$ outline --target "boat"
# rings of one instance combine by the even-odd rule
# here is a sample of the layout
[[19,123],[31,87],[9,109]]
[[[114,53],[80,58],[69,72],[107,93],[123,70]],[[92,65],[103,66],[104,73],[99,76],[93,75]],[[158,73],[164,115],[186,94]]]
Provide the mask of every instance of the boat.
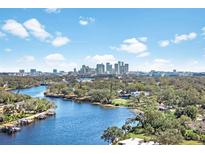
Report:
[[46,119],[46,115],[42,114],[37,117],[38,120],[42,120]]
[[21,128],[16,126],[5,126],[0,130],[4,133],[6,133],[10,135],[11,134],[13,134],[21,130]]
[[24,126],[22,125],[27,125],[28,124],[28,120],[26,119],[20,119],[19,121],[19,125]]
[[13,127],[13,128],[16,132],[21,130],[21,128],[19,127]]
[[46,113],[46,115],[51,116],[55,115],[57,113],[50,111]]

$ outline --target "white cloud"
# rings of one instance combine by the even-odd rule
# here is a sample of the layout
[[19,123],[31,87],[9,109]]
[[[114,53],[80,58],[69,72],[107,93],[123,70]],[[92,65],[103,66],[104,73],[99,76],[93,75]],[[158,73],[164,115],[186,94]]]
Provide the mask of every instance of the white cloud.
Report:
[[7,52],[11,52],[13,50],[9,48],[5,48],[4,51]]
[[51,71],[54,67],[55,68],[59,70],[64,70],[65,72],[70,71],[74,70],[73,69],[78,67],[77,63],[72,62],[63,61],[61,62],[60,62],[56,63],[58,62],[52,63],[45,63],[45,68],[49,68],[47,70],[51,69]]
[[46,13],[50,13],[49,14],[53,13],[57,14],[61,12],[61,9],[57,8],[49,8],[45,9]]
[[77,64],[72,62],[67,62],[65,57],[63,57],[65,56],[59,53],[52,53],[54,54],[50,54],[48,55],[44,58],[46,66],[44,67],[51,67],[60,69],[68,71],[68,70],[72,70],[73,68],[77,67]]
[[44,25],[41,24],[37,19],[33,18],[31,19],[30,19],[23,23],[25,24],[22,24],[26,27],[33,36],[41,40],[41,41],[45,41],[46,39],[51,38],[51,34],[48,33],[45,29]]
[[4,31],[19,37],[22,38],[27,38],[29,35],[27,31],[23,26],[23,25],[15,20],[11,19],[7,20],[6,19],[4,26],[3,24],[2,30],[4,30]]
[[139,37],[138,39],[142,42],[147,42],[147,39],[149,38],[145,37]]
[[165,47],[169,45],[170,43],[170,41],[168,40],[163,40],[159,42],[160,47]]
[[135,57],[139,57],[140,58],[149,56],[151,54],[148,52],[144,52],[140,54]]
[[53,66],[58,65],[62,62],[65,61],[65,58],[62,54],[58,53],[52,53],[54,54],[50,54],[48,55],[44,58],[47,65]]
[[[177,35],[179,34],[176,34],[174,39],[172,40],[165,40],[159,41],[159,46],[161,47],[165,47],[169,45],[170,45],[170,43],[176,44],[180,43],[184,41],[194,40],[197,36],[197,33],[193,32],[190,32],[192,33]],[[205,27],[204,30],[205,32]]]
[[186,41],[195,39],[197,36],[198,35],[194,32],[190,32],[192,33],[179,35],[177,33],[175,36],[175,40],[174,38],[173,43],[177,44],[178,43],[183,42],[181,41]]
[[116,58],[112,55],[104,54],[106,55],[99,55],[91,56],[87,56],[85,59],[88,61],[94,62],[103,63],[109,62],[112,63],[116,62]]
[[70,39],[66,37],[62,36],[58,36],[52,41],[52,45],[56,47],[59,47],[65,45],[70,42]]
[[61,63],[57,66],[60,68],[66,70],[72,70],[72,69],[77,67],[78,65],[77,64],[73,62],[69,63],[68,62],[64,62],[62,63]]
[[79,24],[83,26],[85,26],[94,22],[95,22],[95,19],[91,17],[84,17],[80,16],[79,19]]
[[[152,61],[145,62],[141,64],[138,65],[137,68],[138,69],[142,71],[149,71],[153,70],[160,71],[171,71],[175,68],[173,64],[172,64],[170,60],[166,59],[156,58],[158,59],[155,59]],[[136,71],[136,68],[135,69]]]
[[35,61],[35,58],[33,56],[27,55],[29,56],[24,56],[18,60],[16,60],[20,63],[25,63],[23,64],[27,63],[31,63]]
[[136,38],[132,38],[124,40],[122,44],[121,44],[119,48],[115,48],[119,51],[122,51],[135,54],[140,54],[146,51],[147,49],[147,45],[144,43],[140,41]]
[[162,64],[166,63],[170,63],[170,60],[164,59],[154,59],[154,62],[157,63],[162,63]]

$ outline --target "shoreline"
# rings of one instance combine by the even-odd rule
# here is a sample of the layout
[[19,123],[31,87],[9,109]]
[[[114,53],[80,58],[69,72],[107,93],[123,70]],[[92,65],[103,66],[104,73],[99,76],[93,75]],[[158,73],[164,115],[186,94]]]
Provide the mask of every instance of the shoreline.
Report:
[[131,111],[136,115],[143,113],[141,114],[145,113],[144,112],[136,108],[131,108]]
[[[35,122],[42,120],[37,118],[39,115],[45,115],[49,112],[47,111],[51,110],[55,108],[51,108],[51,109],[49,109],[43,112],[34,114],[24,118],[18,119],[17,120],[2,124],[1,126],[0,124],[0,130],[2,130],[3,126],[4,127],[7,128],[11,128],[20,129],[20,130],[25,126],[32,124],[32,125],[36,123]],[[73,99],[65,97],[62,95],[58,96],[60,95],[54,95],[54,96],[52,95],[48,96],[44,94],[45,97],[49,97],[58,98],[66,100],[70,100],[75,102],[76,103],[85,103],[95,105],[99,105],[101,107],[110,109],[108,108],[126,108],[132,111],[133,111],[133,108],[132,108],[125,106],[120,105],[118,106],[110,104],[105,104],[98,102],[94,102],[85,100]],[[31,122],[28,123],[26,124],[21,124],[20,121],[23,120],[23,119]],[[1,131],[1,132],[2,133],[6,133],[5,132]],[[13,133],[15,133],[19,132],[17,131],[15,132]],[[33,86],[33,87],[37,87],[38,86]],[[25,88],[25,89],[29,89],[30,88]],[[8,135],[10,134],[6,132]],[[46,118],[49,117],[48,115]],[[133,112],[134,114],[136,113],[134,112]],[[31,86],[30,89],[31,88],[32,88]],[[19,90],[21,90],[20,88]],[[86,98],[85,96],[84,98]],[[7,126],[9,127],[6,127]]]
[[[47,91],[44,91],[44,95],[45,97],[56,98],[62,98],[60,99],[75,101],[77,104],[80,100],[80,102],[94,104],[92,105],[97,105],[108,108],[127,108],[131,110],[136,114],[140,113],[142,111],[140,111],[135,108],[130,107],[121,105],[117,106],[112,104],[103,104],[99,102],[94,102],[84,97],[85,98],[81,97],[78,97],[74,95],[75,96],[70,96],[66,95],[68,96],[61,94],[56,94],[48,93],[47,95]],[[19,90],[33,88],[34,87],[43,86],[41,82],[40,84],[27,87],[26,87],[19,89]],[[14,89],[5,90],[7,91],[18,90],[18,89],[14,88]]]
[[24,86],[26,87],[18,88],[9,88],[3,89],[6,91],[10,92],[14,90],[20,90],[27,89],[35,87],[41,86],[41,82],[40,84],[36,85]]
[[75,103],[79,103],[83,102],[81,103],[86,103],[94,105],[97,105],[104,108],[126,108],[130,110],[134,115],[138,115],[139,114],[144,112],[139,110],[139,109],[131,107],[121,105],[117,106],[112,104],[103,104],[99,102],[94,102],[86,100],[81,100],[75,99],[64,97],[64,95],[55,95],[57,94],[53,95],[46,95],[44,92],[44,95],[45,97],[58,98],[60,99],[73,101]]
[[[104,108],[126,108],[130,110],[136,115],[137,114],[139,114],[138,110],[134,108],[126,106],[120,105],[117,106],[112,104],[105,104],[98,102],[94,101],[96,102],[91,101],[88,97],[78,97],[75,95],[71,96],[60,94],[55,94],[49,93],[46,91],[44,91],[44,95],[45,97],[58,98],[65,100],[70,100],[75,102],[76,103],[86,103],[94,105],[98,105]],[[6,126],[19,126],[20,124],[20,122],[19,121],[23,119],[25,120],[32,121],[28,124],[34,123],[37,119],[38,116],[42,115],[46,115],[46,119],[48,111],[53,109],[55,108],[52,108],[40,113],[37,113],[28,117],[23,118],[13,121],[5,123],[0,125],[0,129],[1,129]],[[27,87],[26,87],[19,89],[8,89],[6,90],[12,92],[12,90],[18,90],[27,89],[35,87],[41,86],[41,84],[37,85],[35,85]]]
[[73,101],[77,103],[81,102],[85,103],[89,103],[95,105],[97,105],[108,108],[123,108],[134,109],[132,108],[127,106],[123,106],[121,105],[117,106],[112,104],[105,104],[98,102],[89,100],[89,99],[85,97],[83,98],[84,97],[79,97],[77,98],[76,96],[72,97],[61,94],[55,94],[49,93],[48,95],[46,91],[45,90],[44,95],[45,97],[58,98],[60,98],[65,100],[69,100]]
[[55,115],[55,111],[52,112],[54,113],[50,114],[48,113],[52,111],[50,110],[55,110],[53,109],[55,108],[51,108],[47,110],[39,113],[37,113],[33,115],[19,119],[15,120],[16,121],[7,122],[3,124],[0,125],[0,130],[5,127],[13,127],[22,126],[20,122],[21,120],[28,121],[28,124],[26,125],[34,123],[36,120],[42,120],[37,118],[41,117],[39,116],[44,116],[46,120],[47,117]]

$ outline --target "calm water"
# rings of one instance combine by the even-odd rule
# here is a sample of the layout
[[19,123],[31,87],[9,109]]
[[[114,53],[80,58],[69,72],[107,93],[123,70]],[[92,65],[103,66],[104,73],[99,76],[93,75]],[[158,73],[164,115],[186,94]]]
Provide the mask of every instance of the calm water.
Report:
[[[126,108],[116,108],[112,109],[108,108],[104,108],[100,106],[87,103],[76,103],[72,101],[67,101],[57,98],[46,98],[52,101],[58,106],[56,110],[56,116],[48,118],[45,120],[37,122],[28,126],[23,127],[21,131],[12,136],[0,133],[0,144],[71,144],[78,145],[87,144],[85,145],[94,144],[107,144],[100,137],[105,129],[110,126],[120,126],[124,123],[127,118],[134,116],[132,112]],[[21,90],[20,93],[30,95],[36,97],[44,98],[43,92],[44,92],[46,88],[45,86],[33,87],[35,88],[25,89]]]

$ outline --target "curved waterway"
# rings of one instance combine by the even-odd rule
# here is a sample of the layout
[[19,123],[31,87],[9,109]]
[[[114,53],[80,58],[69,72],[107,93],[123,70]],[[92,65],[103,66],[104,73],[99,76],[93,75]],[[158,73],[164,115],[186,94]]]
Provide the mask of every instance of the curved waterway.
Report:
[[58,98],[49,98],[44,96],[43,93],[47,87],[43,86],[40,86],[27,89],[23,89],[18,92],[24,94],[26,94],[35,97],[45,98],[53,102],[57,105],[56,116],[47,118],[46,120],[39,121],[32,124],[28,126],[22,127],[22,130],[14,135],[10,136],[6,134],[0,133],[0,144],[13,145],[11,144],[24,145],[36,145],[59,144],[63,145],[67,144],[72,145],[99,145],[108,144],[100,138],[103,132],[107,127],[114,126],[122,126],[126,119],[134,116],[133,112],[126,108],[105,108],[101,106],[88,103],[77,103],[69,100],[65,100]]

